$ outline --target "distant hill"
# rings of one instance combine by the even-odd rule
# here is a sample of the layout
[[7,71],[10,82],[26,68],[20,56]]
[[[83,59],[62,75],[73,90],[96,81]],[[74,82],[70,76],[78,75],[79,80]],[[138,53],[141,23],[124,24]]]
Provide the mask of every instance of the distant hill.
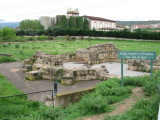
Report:
[[1,29],[5,27],[15,28],[19,26],[19,22],[0,22],[0,29]]
[[160,24],[160,20],[153,20],[149,21],[117,21],[118,26],[119,25],[126,26],[132,27],[130,26],[137,25],[147,25],[156,24]]

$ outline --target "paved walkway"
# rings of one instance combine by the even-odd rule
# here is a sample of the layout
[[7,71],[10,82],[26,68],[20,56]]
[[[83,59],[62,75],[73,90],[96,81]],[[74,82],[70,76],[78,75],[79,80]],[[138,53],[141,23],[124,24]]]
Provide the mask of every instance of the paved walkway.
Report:
[[[108,70],[110,74],[112,74],[116,75],[121,76],[121,63],[111,62],[107,62],[109,63],[96,64],[90,67],[92,68],[101,67],[101,65],[105,65]],[[149,75],[149,73],[137,71],[134,71],[128,70],[128,64],[124,64],[124,76],[136,76]],[[84,64],[82,64],[74,62],[67,62],[69,63],[64,63],[64,67],[67,68],[73,68],[82,67],[86,67],[86,65]]]
[[[19,89],[25,93],[33,92],[38,91],[46,90],[54,88],[53,87],[53,81],[45,80],[30,81],[26,80],[25,79],[24,72],[23,74],[22,67],[23,63],[21,62],[13,62],[11,63],[6,63],[0,64],[0,73],[2,74],[12,83]],[[85,81],[77,82],[76,84],[69,86],[65,86],[58,84],[58,91],[59,93],[64,92],[74,91],[76,90],[85,88],[94,86],[102,81],[97,80],[93,80],[91,81]],[[103,66],[105,64],[110,73],[113,74],[120,75],[120,63],[103,63]],[[29,99],[33,100],[44,101],[44,97],[45,99],[48,94],[51,94],[51,92],[46,92],[48,93],[42,93],[31,95],[29,95]],[[143,75],[147,73],[139,72],[138,72],[126,70],[127,69],[127,65],[125,63],[124,67],[125,71],[124,74],[125,76],[128,75],[132,76]],[[77,67],[84,66],[84,64],[72,63],[66,63],[63,65],[67,68],[68,67]],[[100,67],[101,63],[100,65],[95,65],[92,67]]]
[[[0,73],[2,74],[12,83],[19,89],[25,93],[40,91],[51,89],[53,89],[53,81],[45,80],[30,81],[26,80],[25,79],[24,72],[23,74],[22,67],[23,63],[21,62],[13,62],[11,63],[6,63],[0,64]],[[63,92],[74,91],[76,90],[85,88],[94,86],[102,81],[97,80],[94,80],[92,81],[84,81],[78,82],[75,84],[71,86],[65,86],[58,84],[58,91],[59,93]],[[45,92],[47,93],[42,93],[31,95],[29,95],[29,99],[33,100],[44,101],[47,95],[51,94],[51,92]]]

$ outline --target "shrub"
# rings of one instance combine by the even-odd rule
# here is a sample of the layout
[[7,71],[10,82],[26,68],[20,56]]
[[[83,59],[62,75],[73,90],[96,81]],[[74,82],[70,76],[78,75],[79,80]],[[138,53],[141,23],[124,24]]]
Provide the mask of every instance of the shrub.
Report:
[[149,77],[147,76],[143,77],[145,76],[141,77],[125,77],[124,80],[124,86],[137,86],[141,87],[145,85],[146,81],[150,80],[149,79]]
[[154,74],[154,76],[152,80],[148,80],[144,86],[143,88],[145,92],[145,95],[150,96],[154,94],[158,93],[158,85],[160,85],[160,71],[156,71]]
[[87,94],[83,96],[81,100],[78,104],[78,108],[80,111],[80,113],[84,115],[89,114],[94,114],[106,112],[111,110],[110,106],[107,104],[107,102],[106,98],[105,98],[102,96],[97,94],[91,93],[92,94]]
[[132,89],[134,88],[130,86],[122,87],[120,86],[120,82],[119,82],[120,80],[116,78],[111,78],[113,79],[110,79],[101,83],[96,86],[95,93],[101,95],[106,98],[108,104],[112,104],[121,100],[125,98],[130,94]]
[[0,56],[0,63],[11,62],[15,62],[17,60],[11,57],[5,56],[4,56]]
[[4,48],[8,46],[5,44],[3,44],[2,47],[4,47]]
[[49,38],[47,36],[43,35],[40,36],[39,35],[37,39],[40,40],[47,40]]
[[35,39],[35,37],[28,37],[28,39],[27,37],[28,41],[34,41]]
[[15,47],[16,48],[18,49],[20,47],[19,44],[16,44]]
[[55,108],[51,107],[43,106],[40,108],[39,114],[45,119],[49,119],[53,120],[62,118],[66,118],[64,116],[64,111],[62,107],[53,107]]

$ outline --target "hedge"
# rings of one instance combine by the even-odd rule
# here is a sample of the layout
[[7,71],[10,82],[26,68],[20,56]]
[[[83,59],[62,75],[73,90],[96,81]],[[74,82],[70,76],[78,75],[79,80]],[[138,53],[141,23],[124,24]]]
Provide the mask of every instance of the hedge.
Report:
[[85,36],[102,37],[108,37],[125,38],[138,39],[155,40],[160,40],[160,32],[156,32],[142,31],[138,31],[132,32],[128,30],[124,29],[126,30],[120,30],[108,31],[104,31],[88,30],[76,30],[68,29],[64,29],[61,27],[54,27],[54,28],[46,30],[47,31],[42,30],[44,31],[22,31],[24,30],[17,31],[17,33],[16,34],[21,36],[22,35],[44,35],[61,36],[69,35],[72,36]]

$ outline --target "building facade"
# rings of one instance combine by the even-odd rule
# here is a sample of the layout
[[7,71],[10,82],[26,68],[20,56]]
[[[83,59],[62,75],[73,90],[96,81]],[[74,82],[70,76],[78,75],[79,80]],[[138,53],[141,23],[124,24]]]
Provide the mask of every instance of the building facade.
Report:
[[55,25],[55,18],[53,17],[45,16],[41,16],[39,20],[41,25],[43,25],[45,30],[46,30],[50,27]]
[[[86,18],[87,18],[87,19],[89,22],[89,26],[90,30],[94,30],[93,29],[100,31],[106,31],[113,30],[117,29],[116,21],[111,20],[99,17],[89,16],[85,15],[80,17]],[[40,18],[40,23],[44,26],[45,30],[52,26],[54,26],[56,23],[56,17],[43,16],[41,17]],[[77,9],[71,9],[71,8],[67,10],[67,14],[66,17],[67,19],[71,17],[71,16],[78,17],[79,15],[79,10]]]
[[116,21],[111,20],[103,18],[91,16],[85,16],[87,15],[83,16],[81,16],[88,19],[90,27],[91,30],[95,29],[96,30],[100,30],[104,31],[108,30],[112,30],[116,29]]

